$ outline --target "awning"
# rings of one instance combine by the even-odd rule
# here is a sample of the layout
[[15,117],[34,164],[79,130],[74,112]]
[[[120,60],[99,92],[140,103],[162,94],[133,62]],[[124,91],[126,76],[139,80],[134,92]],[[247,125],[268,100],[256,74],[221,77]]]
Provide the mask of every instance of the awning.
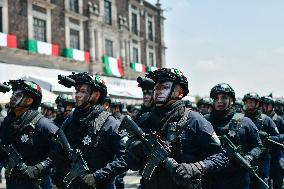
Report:
[[[59,74],[66,75],[70,75],[71,73],[70,71],[66,71],[55,69],[51,69],[32,66],[27,66],[10,64],[0,63],[0,82],[4,82],[13,79],[17,79],[21,78],[33,81],[39,84],[43,88],[49,91],[60,92],[64,93],[65,92],[75,92],[74,88],[67,88],[59,84],[57,78]],[[142,99],[142,92],[140,88],[138,88],[136,80],[129,80],[103,76],[102,78],[104,79],[108,88],[108,93],[113,96],[120,97],[124,99],[126,98],[135,99]]]
[[[42,98],[42,102],[50,102],[54,103],[56,98],[57,98],[57,95],[51,92],[44,89],[42,89],[42,93],[43,97]],[[0,104],[5,104],[9,102],[10,100],[10,98],[12,94],[11,90],[10,92],[6,93],[0,95]]]

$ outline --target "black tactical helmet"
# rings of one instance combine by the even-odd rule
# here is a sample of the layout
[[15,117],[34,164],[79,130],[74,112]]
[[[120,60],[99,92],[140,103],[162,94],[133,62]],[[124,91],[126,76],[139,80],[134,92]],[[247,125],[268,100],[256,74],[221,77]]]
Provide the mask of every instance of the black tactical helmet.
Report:
[[212,106],[213,108],[213,99],[206,97],[205,98],[201,98],[198,102],[197,105],[198,107],[203,104],[206,105]]
[[282,99],[276,99],[274,102],[274,104],[280,106],[284,106],[284,100]]
[[222,94],[226,94],[233,98],[233,101],[237,100],[235,98],[235,92],[232,87],[229,84],[223,83],[220,84],[218,84],[213,87],[210,92],[210,98],[214,99],[215,95],[222,93]]
[[274,101],[272,97],[268,96],[264,96],[262,97],[261,98],[261,102],[265,104],[272,104],[274,107]]
[[251,99],[257,101],[261,101],[261,100],[258,94],[254,92],[250,92],[250,93],[245,94],[242,100],[243,100],[244,103],[247,99]]
[[146,77],[151,79],[156,83],[160,82],[171,81],[177,84],[180,84],[184,90],[184,96],[186,96],[187,95],[189,91],[188,88],[188,83],[187,79],[181,71],[177,69],[171,68],[172,69],[166,68],[162,68],[157,70],[148,73],[147,72]]
[[189,100],[183,100],[184,103],[186,108],[191,108],[192,106],[192,102]]
[[137,79],[138,85],[138,87],[142,88],[142,90],[146,89],[151,90],[155,89],[154,88],[155,83],[152,79],[148,78],[143,78],[139,76]]
[[50,102],[43,102],[43,104],[42,102],[40,106],[43,108],[47,108],[46,109],[54,111],[55,109],[54,104]]
[[244,106],[244,104],[242,100],[238,99],[237,99],[234,104],[236,106]]
[[89,85],[94,89],[100,90],[101,94],[99,101],[101,103],[103,102],[107,95],[107,88],[104,81],[100,76],[91,74],[86,72],[80,73],[75,74],[73,71],[72,75],[67,76],[72,79],[76,82],[76,86],[75,87],[82,84],[87,84]]
[[16,80],[9,80],[8,84],[11,85],[12,89],[12,91],[21,90],[22,90],[27,94],[29,95],[33,98],[33,102],[31,106],[30,107],[35,109],[39,107],[42,99],[42,91],[40,86],[34,82],[33,81],[29,81],[20,79]]
[[122,104],[120,100],[118,99],[110,99],[110,105],[114,107],[115,106],[122,106]]
[[58,104],[61,102],[63,104],[72,104],[70,105],[75,106],[75,101],[73,97],[71,96],[73,95],[61,94],[56,98],[55,103]]

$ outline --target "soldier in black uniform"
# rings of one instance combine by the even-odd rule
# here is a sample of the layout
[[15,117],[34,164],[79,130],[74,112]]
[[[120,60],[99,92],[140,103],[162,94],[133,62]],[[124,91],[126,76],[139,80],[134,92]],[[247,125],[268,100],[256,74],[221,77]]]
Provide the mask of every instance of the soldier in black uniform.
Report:
[[0,160],[6,167],[6,184],[8,189],[31,189],[44,188],[49,189],[51,186],[51,182],[49,174],[49,170],[51,166],[51,161],[48,157],[54,146],[53,145],[52,138],[58,129],[51,120],[44,118],[42,114],[37,111],[42,99],[42,95],[40,86],[33,82],[19,79],[21,80],[10,80],[9,83],[12,87],[13,93],[10,99],[9,106],[10,110],[1,125],[0,132],[1,145],[12,146],[22,158],[22,163],[13,166],[12,161],[1,146]]
[[66,119],[70,114],[72,110],[75,106],[75,100],[71,97],[73,96],[65,94],[61,94],[56,98],[55,102],[57,106],[57,111],[55,119],[53,120],[55,124],[59,127],[61,127],[61,126]]
[[[202,117],[199,113],[193,112],[190,109],[186,108],[184,103],[181,99],[188,94],[188,82],[186,77],[177,69],[162,68],[150,73],[146,76],[155,82],[154,93],[154,109],[150,114],[146,114],[144,118],[138,123],[146,133],[151,133],[151,131],[156,131],[162,139],[171,146],[171,153],[157,168],[150,180],[142,178],[141,184],[141,188],[146,189],[179,189],[192,188],[199,184],[200,176],[205,180],[202,180],[203,188],[207,188],[208,180],[205,179],[205,175],[215,172],[225,167],[228,163],[228,159],[222,152],[219,141],[210,123]],[[143,169],[148,162],[148,157],[144,146],[139,139],[132,138],[128,140],[126,158],[129,168],[133,170]]]
[[111,99],[110,102],[110,111],[114,117],[120,121],[121,122],[124,116],[122,114],[122,110],[123,106],[120,100],[118,99]]
[[[271,154],[271,162],[270,177],[270,181],[272,180],[273,185],[273,189],[280,189],[282,188],[284,175],[283,174],[284,165],[283,160],[284,162],[284,157],[283,150],[279,150],[275,153]],[[284,121],[281,116],[279,116],[275,113],[274,108],[274,101],[272,97],[267,96],[263,96],[262,98],[261,96],[262,104],[262,112],[271,118],[274,122],[275,123],[280,134],[283,136],[284,132]],[[279,142],[283,142],[283,139],[281,140],[282,137],[280,136]]]
[[[110,99],[110,111],[115,118],[121,122],[124,116],[123,114],[122,116],[122,104],[120,100],[118,99]],[[124,180],[123,180],[126,174],[126,173],[127,172],[123,173],[117,176],[115,180],[115,185],[116,189],[124,189],[124,184],[125,186]]]
[[[253,92],[244,95],[243,99],[245,116],[250,118],[255,124],[260,132],[260,136],[262,140],[262,142],[264,146],[264,151],[259,158],[254,164],[258,166],[257,173],[267,184],[268,182],[269,177],[271,153],[276,153],[277,149],[277,148],[274,147],[270,148],[270,145],[266,140],[267,135],[274,136],[280,135],[279,134],[278,130],[272,119],[264,114],[261,113],[260,108],[261,104],[261,100],[258,94]],[[252,176],[252,181],[251,188],[254,189],[264,189],[265,187],[258,181],[253,177]]]
[[[123,156],[125,152],[125,146],[121,135],[118,133],[118,129],[120,122],[112,116],[109,112],[105,111],[101,104],[103,103],[107,93],[107,88],[103,80],[98,76],[94,76],[85,72],[66,76],[73,81],[71,85],[75,85],[76,92],[75,97],[76,103],[76,107],[72,115],[63,123],[62,128],[70,144],[73,149],[79,149],[82,151],[82,155],[89,168],[89,174],[88,174],[82,178],[78,178],[72,182],[70,188],[86,188],[109,189],[114,189],[114,181],[116,176],[121,173],[126,171],[126,164],[123,159]],[[69,170],[69,165],[70,163],[65,157],[57,158],[59,166],[56,171],[60,181],[62,180]],[[62,158],[64,160],[59,164],[59,163]]]
[[236,99],[236,100],[234,104],[235,111],[238,113],[244,113],[243,109],[244,105],[243,101],[240,99]]
[[143,95],[143,103],[139,112],[134,119],[134,116],[133,118],[134,120],[138,120],[141,115],[145,113],[150,112],[152,110],[154,102],[153,103],[154,86],[155,84],[153,80],[149,78],[145,78],[139,77],[137,78],[138,86],[142,89]]
[[205,97],[206,98],[202,98],[198,101],[197,106],[198,112],[202,114],[203,115],[209,114],[212,111],[213,107],[213,100],[211,98]]
[[53,119],[55,114],[55,108],[53,103],[49,102],[43,102],[43,104],[42,102],[40,106],[41,108],[41,112],[44,117],[51,119]]
[[274,110],[276,114],[280,116],[284,119],[284,103],[283,99],[276,99],[274,103]]
[[[258,134],[258,130],[254,123],[250,119],[239,113],[236,113],[233,107],[235,100],[235,93],[231,86],[225,83],[220,83],[222,84],[218,84],[211,89],[210,96],[214,101],[214,109],[210,114],[205,116],[206,119],[209,120],[212,125],[218,136],[226,135],[236,146],[240,146],[245,159],[250,163],[258,159],[262,151],[262,144]],[[230,165],[225,170],[220,173],[215,175],[217,180],[214,183],[214,188],[223,189],[248,189],[250,184],[250,178],[249,173],[245,170],[231,158]]]

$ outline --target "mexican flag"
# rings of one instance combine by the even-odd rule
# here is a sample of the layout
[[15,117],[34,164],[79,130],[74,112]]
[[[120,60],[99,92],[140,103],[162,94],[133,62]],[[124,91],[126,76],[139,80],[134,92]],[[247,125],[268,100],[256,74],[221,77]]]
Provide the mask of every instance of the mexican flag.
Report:
[[0,46],[4,47],[13,48],[17,48],[17,45],[16,36],[14,35],[2,33],[0,33]]
[[117,59],[112,57],[104,56],[102,57],[102,61],[104,65],[104,72],[108,75],[110,75],[119,77],[123,77],[124,75],[123,69],[122,67],[122,63],[121,59],[117,58]]
[[81,61],[90,62],[90,53],[88,52],[76,49],[69,48],[65,48],[64,50],[63,48],[63,56],[69,58],[79,61]]
[[149,66],[148,65],[146,69],[147,71],[148,72],[154,71],[158,69],[157,67]]
[[25,41],[25,45],[26,49],[27,50],[32,53],[38,53],[47,55],[58,56],[58,53],[59,49],[58,45],[48,43],[40,41],[34,40],[28,39],[30,40]]
[[130,68],[135,71],[140,72],[145,72],[146,70],[146,68],[144,64],[138,63],[130,63]]

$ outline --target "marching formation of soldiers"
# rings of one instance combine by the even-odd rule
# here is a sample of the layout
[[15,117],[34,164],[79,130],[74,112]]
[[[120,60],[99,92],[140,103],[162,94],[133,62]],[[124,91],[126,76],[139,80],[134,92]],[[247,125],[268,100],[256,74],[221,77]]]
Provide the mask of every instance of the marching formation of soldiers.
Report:
[[72,188],[123,189],[124,185],[123,179],[129,169],[138,172],[141,176],[139,188],[146,189],[282,189],[284,174],[284,104],[283,100],[276,100],[269,96],[260,97],[256,92],[246,93],[241,100],[236,99],[235,92],[231,86],[225,83],[218,84],[212,87],[209,97],[200,99],[195,106],[192,102],[182,100],[189,92],[187,79],[179,69],[162,68],[148,73],[143,77],[138,77],[137,82],[143,93],[143,104],[139,107],[135,106],[127,107],[118,100],[109,98],[107,94],[107,86],[100,76],[87,73],[73,73],[68,76],[58,75],[59,83],[68,88],[75,87],[75,99],[71,95],[63,94],[59,95],[55,102],[56,106],[49,102],[42,103],[42,96],[41,87],[35,82],[20,79],[16,80],[11,80],[0,85],[0,91],[4,93],[12,90],[10,101],[6,106],[8,115],[0,118],[0,164],[5,167],[6,184],[8,189],[45,189],[56,188],[61,189]]

